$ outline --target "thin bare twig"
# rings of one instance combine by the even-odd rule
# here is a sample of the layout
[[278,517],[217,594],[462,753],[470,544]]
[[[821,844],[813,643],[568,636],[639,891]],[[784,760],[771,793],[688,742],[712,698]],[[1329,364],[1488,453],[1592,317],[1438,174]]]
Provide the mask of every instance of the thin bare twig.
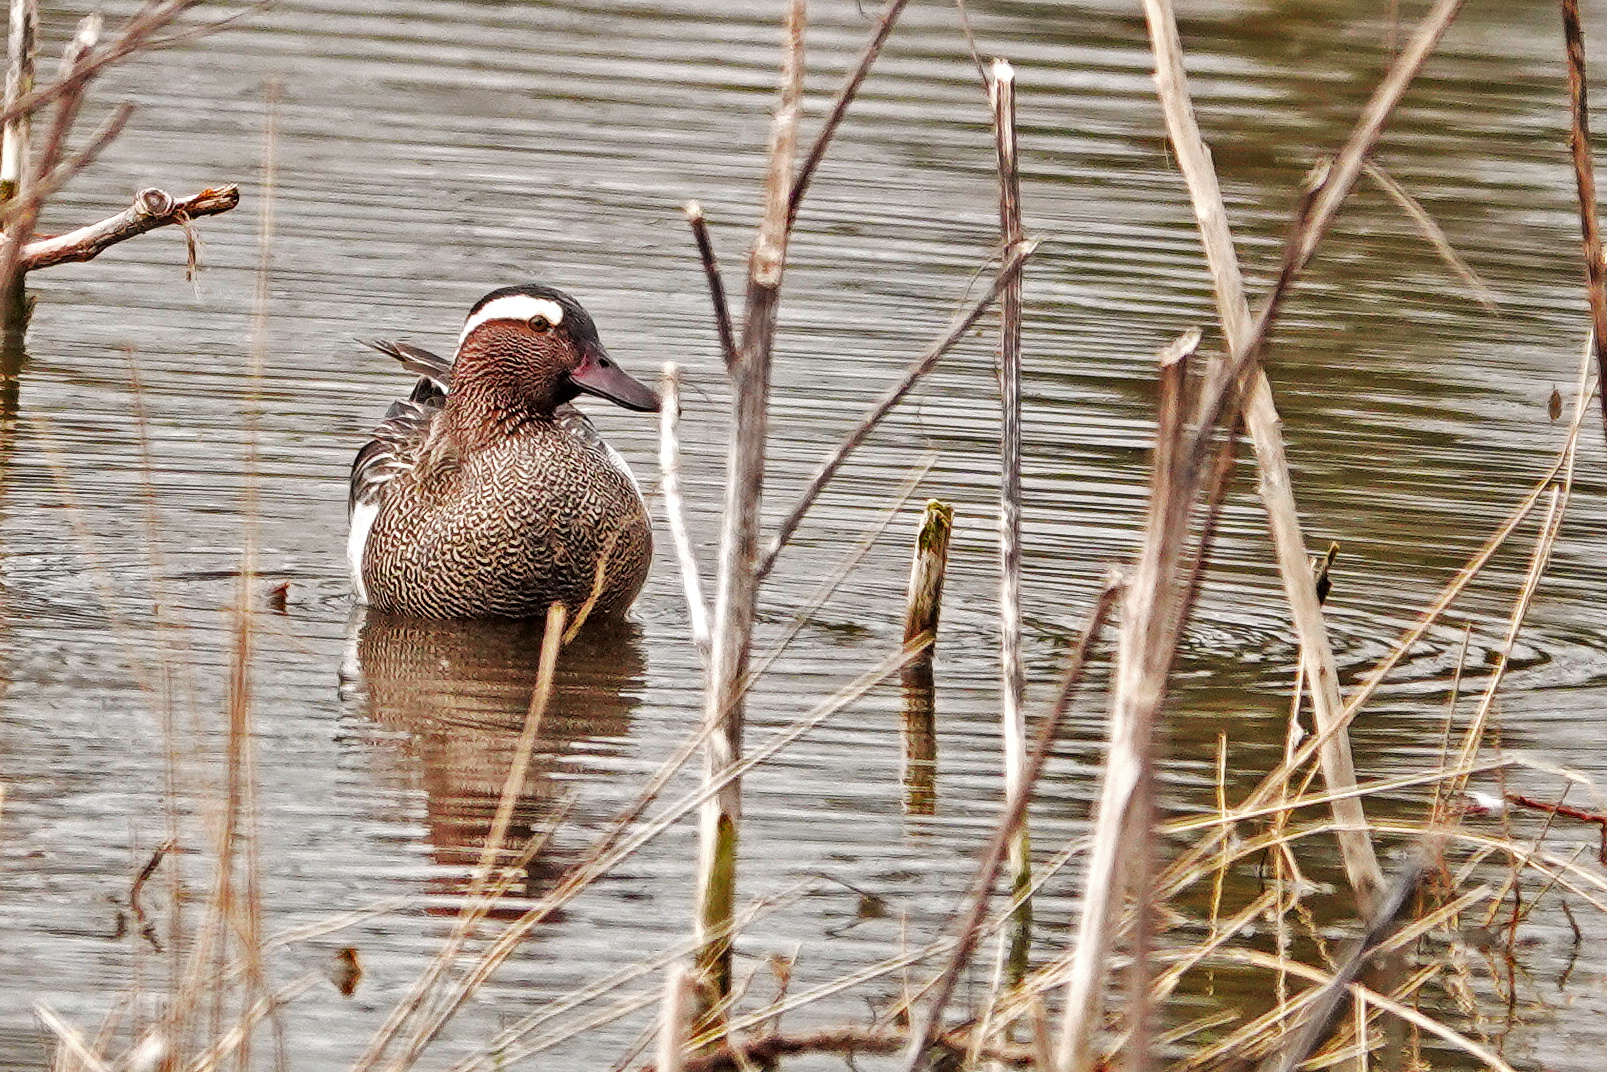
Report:
[[728,371],[733,370],[737,357],[736,345],[725,287],[719,268],[706,218],[698,201],[689,201],[683,206],[697,246],[708,286],[723,358]]
[[1457,252],[1440,226],[1418,200],[1397,180],[1374,160],[1368,159],[1364,165],[1364,173],[1378,185],[1415,224],[1449,268],[1471,288],[1475,300],[1489,312],[1498,313],[1495,296],[1488,285]]

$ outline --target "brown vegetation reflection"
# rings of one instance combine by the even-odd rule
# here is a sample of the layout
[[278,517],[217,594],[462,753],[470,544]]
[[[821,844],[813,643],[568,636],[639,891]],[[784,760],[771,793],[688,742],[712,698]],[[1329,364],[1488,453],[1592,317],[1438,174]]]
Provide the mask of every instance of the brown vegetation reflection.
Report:
[[[542,633],[541,621],[426,621],[369,610],[358,626],[355,648],[357,668],[366,687],[366,711],[377,723],[409,733],[422,767],[430,841],[447,877],[437,879],[437,892],[463,893],[486,842],[523,729],[537,679]],[[606,622],[589,627],[560,653],[552,696],[543,716],[523,785],[519,790],[499,864],[523,870],[509,892],[531,898],[548,888],[564,869],[551,844],[541,844],[563,805],[561,786],[552,777],[558,756],[579,738],[624,736],[641,691],[645,662],[639,630],[633,623]]]

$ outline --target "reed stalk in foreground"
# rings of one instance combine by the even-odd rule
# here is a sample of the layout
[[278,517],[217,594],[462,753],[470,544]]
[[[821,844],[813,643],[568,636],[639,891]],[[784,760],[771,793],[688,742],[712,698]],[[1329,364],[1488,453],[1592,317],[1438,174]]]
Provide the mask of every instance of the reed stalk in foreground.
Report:
[[[712,626],[704,718],[716,730],[708,737],[706,779],[719,781],[741,759],[746,683],[759,580],[756,563],[765,457],[771,360],[788,239],[788,219],[803,76],[804,2],[794,0],[787,15],[780,101],[773,120],[763,216],[751,250],[743,330],[732,369],[733,419],[719,568]],[[695,919],[698,943],[697,968],[707,989],[698,1020],[706,1028],[731,991],[731,925],[735,901],[736,861],[741,810],[741,781],[729,778],[708,800],[701,815]]]
[[[1154,730],[1164,701],[1178,634],[1186,622],[1185,547],[1189,525],[1205,484],[1203,471],[1190,464],[1184,448],[1186,411],[1184,360],[1199,338],[1193,334],[1159,354],[1162,394],[1144,533],[1139,558],[1124,593],[1111,700],[1110,745],[1102,774],[1085,892],[1067,976],[1065,1010],[1059,1059],[1062,1072],[1085,1072],[1093,1068],[1093,1035],[1100,1022],[1109,956],[1124,893],[1149,875],[1152,836]],[[1148,983],[1140,974],[1129,997],[1134,1041],[1129,1054],[1139,1069],[1148,1063]],[[1141,968],[1146,937],[1141,932],[1135,939],[1135,969]],[[1151,892],[1141,884],[1134,892],[1138,905],[1146,906]]]
[[[1001,321],[999,346],[1001,406],[1000,562],[1001,715],[1006,795],[1021,793],[1027,749],[1024,717],[1025,679],[1021,653],[1021,370],[1022,282],[1019,272],[1004,281],[1000,294]],[[1024,242],[1016,142],[1014,72],[1007,60],[995,59],[987,85],[993,117],[999,188],[999,207],[1003,248],[1012,251]],[[1032,911],[1030,898],[1019,897],[1008,958],[1010,979],[1017,982],[1026,972],[1031,939]],[[1021,822],[1010,841],[1011,888],[1018,897],[1032,885],[1029,824]]]
[[[1564,30],[1566,63],[1570,105],[1570,148],[1580,215],[1582,248],[1598,378],[1607,383],[1607,273],[1600,227],[1589,125],[1588,87],[1583,31],[1576,0],[1559,0]],[[1607,391],[1603,391],[1600,400],[1604,423],[1607,427]]]

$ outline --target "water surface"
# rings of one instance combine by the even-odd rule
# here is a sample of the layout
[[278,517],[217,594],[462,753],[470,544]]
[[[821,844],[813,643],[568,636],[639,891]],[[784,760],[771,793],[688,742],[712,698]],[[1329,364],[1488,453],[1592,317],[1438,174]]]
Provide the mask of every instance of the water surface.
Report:
[[[407,378],[355,340],[389,336],[447,350],[468,305],[493,286],[535,278],[582,299],[616,358],[643,378],[675,360],[688,380],[683,432],[690,524],[711,564],[723,474],[725,388],[700,271],[679,212],[689,197],[704,204],[734,284],[756,209],[781,5],[289,1],[216,36],[130,63],[97,91],[141,106],[129,132],[49,210],[46,230],[113,212],[138,188],[242,183],[242,209],[202,223],[204,273],[189,286],[178,234],[156,234],[31,281],[39,302],[16,414],[6,422],[0,484],[0,1066],[45,1067],[32,1001],[94,1026],[135,974],[160,972],[151,942],[127,935],[129,884],[166,832],[169,719],[185,828],[199,831],[222,750],[231,606],[247,540],[256,546],[255,734],[268,925],[277,931],[385,902],[400,906],[276,955],[285,980],[355,945],[368,975],[350,1000],[323,986],[287,1013],[295,1068],[341,1068],[438,948],[495,804],[535,677],[532,631],[519,626],[430,625],[353,613],[344,572],[345,474],[354,450]],[[1528,2],[1471,5],[1390,128],[1379,159],[1423,201],[1498,297],[1498,316],[1479,307],[1380,190],[1361,186],[1289,310],[1269,358],[1310,543],[1343,545],[1329,620],[1347,682],[1368,668],[1547,466],[1564,434],[1545,414],[1552,387],[1570,391],[1586,329],[1555,9]],[[844,974],[934,932],[957,899],[1000,799],[996,672],[997,381],[986,333],[956,351],[842,473],[766,583],[760,649],[803,623],[752,698],[750,740],[761,740],[895,648],[915,506],[897,502],[916,465],[931,465],[914,495],[951,499],[959,521],[937,675],[939,774],[934,815],[905,814],[897,689],[881,688],[753,774],[746,784],[742,899],[799,897],[748,928],[739,969],[768,993],[763,957],[803,949],[795,989]],[[1041,704],[1109,566],[1136,548],[1158,346],[1213,315],[1194,228],[1153,101],[1143,22],[1128,4],[969,3],[980,47],[1017,65],[1028,230],[1050,239],[1027,273],[1026,614],[1030,694]],[[791,252],[776,369],[767,512],[779,518],[819,458],[972,293],[997,231],[987,104],[951,7],[913,4],[815,184]],[[1303,171],[1342,140],[1386,61],[1384,5],[1266,3],[1193,5],[1183,28],[1195,90],[1252,282],[1266,281]],[[515,899],[547,890],[697,722],[699,672],[663,527],[658,564],[628,628],[570,650],[515,817],[515,833],[553,830]],[[1170,806],[1206,807],[1220,732],[1246,785],[1279,749],[1294,652],[1249,467],[1230,500],[1208,590],[1187,638],[1168,733]],[[1503,749],[1601,776],[1607,615],[1600,602],[1601,450],[1587,435],[1579,493],[1498,711]],[[441,1043],[460,1053],[533,1005],[686,938],[694,831],[683,821],[576,901],[517,955]],[[1496,646],[1527,552],[1517,549],[1429,640],[1355,730],[1359,764],[1377,776],[1423,769],[1438,755],[1446,685],[1467,622],[1474,667]],[[1568,1012],[1512,1033],[1509,1056],[1547,1067],[1591,1067],[1607,963],[1587,947],[1568,969]],[[1035,815],[1037,844],[1051,848],[1083,828],[1104,733],[1099,695],[1080,703]],[[809,130],[872,26],[854,3],[811,6]],[[268,83],[280,84],[266,365],[258,385],[249,376]],[[1558,985],[1572,941],[1555,911],[1535,917],[1525,967],[1539,990]],[[651,485],[657,432],[644,417],[592,405],[599,426]],[[1069,872],[1045,890],[1040,956],[1059,951],[1078,889]],[[608,1067],[635,1035],[641,1020],[566,1045],[567,1066]],[[820,1025],[857,1017],[899,989],[887,979],[808,1014]],[[811,596],[890,511],[898,515],[826,604]],[[45,48],[57,48],[83,9],[48,12]],[[857,922],[858,888],[884,898],[890,914]],[[199,841],[178,858],[187,883],[206,882]]]

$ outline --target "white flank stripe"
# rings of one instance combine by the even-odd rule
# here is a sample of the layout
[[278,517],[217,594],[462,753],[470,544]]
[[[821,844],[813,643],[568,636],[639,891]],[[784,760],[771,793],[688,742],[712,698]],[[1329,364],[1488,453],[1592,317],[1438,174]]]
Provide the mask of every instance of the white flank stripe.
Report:
[[563,321],[564,310],[558,303],[549,299],[520,294],[515,294],[494,299],[469,316],[460,335],[459,346],[475,328],[489,321],[498,320],[528,321],[538,316],[543,317],[552,325],[558,325]]
[[354,594],[359,603],[366,604],[370,601],[362,577],[362,562],[369,535],[379,511],[379,502],[357,503],[351,511],[349,522],[348,558]]
[[643,498],[640,485],[626,461],[611,445],[603,440],[602,445],[609,462],[628,478],[639,499]]

